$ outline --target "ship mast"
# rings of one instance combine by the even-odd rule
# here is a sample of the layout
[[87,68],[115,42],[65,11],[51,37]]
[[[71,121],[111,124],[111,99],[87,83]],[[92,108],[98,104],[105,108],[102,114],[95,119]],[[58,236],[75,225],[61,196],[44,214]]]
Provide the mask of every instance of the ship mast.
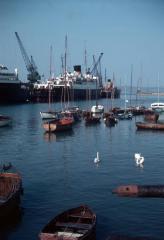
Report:
[[50,107],[51,103],[51,85],[50,81],[52,76],[52,44],[50,47],[50,73],[48,86],[49,88],[49,112],[51,109],[50,110],[51,105]]
[[67,34],[65,37],[65,47],[64,62],[64,99],[65,109],[66,107],[66,92],[67,94],[67,98],[69,103],[69,94],[68,90],[66,77],[67,75]]
[[85,60],[84,58],[85,66],[85,73],[87,73],[87,69],[88,71],[87,66],[87,52],[85,47],[85,54],[84,52],[85,56]]
[[131,103],[132,91],[132,87],[133,73],[133,65],[131,65],[131,76],[130,89],[130,107],[132,106]]

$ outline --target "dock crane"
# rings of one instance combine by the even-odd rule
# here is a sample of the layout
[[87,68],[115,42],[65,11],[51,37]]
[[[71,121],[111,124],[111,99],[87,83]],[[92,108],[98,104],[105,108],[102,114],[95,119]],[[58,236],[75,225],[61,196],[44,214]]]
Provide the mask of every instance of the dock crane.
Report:
[[[99,83],[101,87],[102,86],[102,82],[101,69],[101,64],[100,66],[101,59],[103,55],[103,53],[100,53],[100,55],[97,61],[96,62],[95,57],[93,54],[93,59],[94,65],[91,71],[91,74],[95,74],[99,79]],[[98,69],[99,66],[99,71]]]
[[26,68],[28,72],[27,79],[28,79],[31,84],[32,82],[32,84],[37,82],[37,81],[41,79],[41,78],[37,70],[37,67],[32,56],[31,55],[31,59],[30,60],[26,52],[22,42],[17,32],[15,32],[16,37],[21,51],[21,53],[23,57],[26,67]]

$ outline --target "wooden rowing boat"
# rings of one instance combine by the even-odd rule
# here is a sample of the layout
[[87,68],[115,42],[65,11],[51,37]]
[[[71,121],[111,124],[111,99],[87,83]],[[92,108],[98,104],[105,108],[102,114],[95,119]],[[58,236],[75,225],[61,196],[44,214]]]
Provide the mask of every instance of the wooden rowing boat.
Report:
[[39,239],[42,240],[82,240],[80,239],[87,240],[93,240],[97,237],[95,235],[96,220],[96,216],[88,206],[84,205],[83,205],[76,208],[70,209],[58,215],[54,218],[44,227],[39,235]]
[[158,123],[144,122],[136,122],[136,125],[137,129],[150,130],[164,130],[164,123]]
[[0,177],[0,220],[3,220],[3,216],[4,217],[8,216],[11,212],[19,206],[20,200],[20,196],[22,192],[22,181],[21,177],[19,173],[7,172],[9,170],[6,164],[1,168]]

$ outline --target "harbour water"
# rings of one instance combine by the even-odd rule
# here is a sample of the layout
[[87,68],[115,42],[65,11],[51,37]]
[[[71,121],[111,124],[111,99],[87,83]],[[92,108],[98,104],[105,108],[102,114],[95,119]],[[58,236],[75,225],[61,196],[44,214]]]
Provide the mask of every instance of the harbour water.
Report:
[[[48,104],[24,104],[20,105],[8,105],[0,106],[0,113],[10,115],[13,119],[13,123],[11,127],[0,128],[0,162],[11,162],[22,173],[24,192],[21,203],[21,216],[13,221],[4,226],[0,225],[0,240],[35,240],[43,226],[53,217],[59,213],[69,208],[75,207],[83,203],[87,204],[94,210],[97,215],[97,240],[102,240],[111,234],[120,234],[132,236],[144,236],[155,237],[158,239],[164,239],[164,230],[163,226],[164,218],[164,200],[159,198],[122,198],[112,194],[112,190],[119,185],[130,184],[164,184],[164,149],[163,144],[164,132],[142,131],[137,131],[135,125],[135,121],[142,120],[142,116],[127,120],[121,121],[114,127],[108,129],[103,122],[95,126],[85,126],[84,121],[77,123],[71,132],[52,134],[45,134],[41,126],[40,111],[48,110]],[[142,168],[136,166],[134,159],[134,153],[139,152],[145,157],[144,167]],[[76,103],[83,109],[87,109],[88,102],[83,101]],[[100,162],[98,166],[93,162],[97,151],[100,156]],[[157,99],[147,98],[144,99],[144,105],[149,105]],[[123,99],[114,100],[114,104],[118,106],[125,105]],[[107,99],[101,99],[100,103],[107,106]],[[53,108],[60,108],[60,103],[56,103]],[[94,101],[89,104],[95,104]]]

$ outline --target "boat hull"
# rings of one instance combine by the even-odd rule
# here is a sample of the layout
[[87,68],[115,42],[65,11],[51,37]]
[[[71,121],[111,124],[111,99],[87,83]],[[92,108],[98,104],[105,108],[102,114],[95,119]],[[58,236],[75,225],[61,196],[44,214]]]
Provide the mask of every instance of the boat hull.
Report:
[[43,123],[43,128],[44,128],[46,132],[57,132],[64,131],[72,129],[73,120],[72,118],[68,119],[70,118],[62,118],[64,119],[54,120]]
[[110,98],[108,99],[113,98],[120,98],[120,96],[121,90],[118,88],[114,88],[113,91],[111,90],[102,89],[101,94],[101,98]]
[[[89,100],[96,99],[96,88],[92,89],[82,88],[68,88],[65,95],[65,99],[63,94],[64,90],[64,87],[57,87],[57,86],[53,88],[51,92],[51,101],[53,102],[60,101],[64,102],[65,101],[72,101],[77,100],[75,101],[82,100]],[[49,90],[45,88],[41,89],[33,89],[31,100],[33,102],[48,102],[48,100]],[[98,89],[97,92],[97,97],[100,98],[101,98],[101,89]]]
[[95,230],[96,226],[96,216],[88,207],[84,205],[85,206],[79,206],[79,207],[68,210],[60,214],[53,219],[44,227],[39,235],[39,239],[42,240],[61,240],[59,239],[68,240],[95,240],[96,236]]
[[20,197],[22,190],[22,183],[20,175],[15,173],[1,173],[0,176],[0,216],[0,221],[4,220],[2,219],[8,217],[15,209],[19,208],[20,202]]
[[137,122],[136,125],[137,129],[150,130],[162,130],[163,132],[164,128],[164,123],[151,123]]
[[1,83],[0,81],[0,104],[13,103],[20,103],[27,102],[30,97],[30,93],[28,88],[26,86],[22,86],[21,83]]

